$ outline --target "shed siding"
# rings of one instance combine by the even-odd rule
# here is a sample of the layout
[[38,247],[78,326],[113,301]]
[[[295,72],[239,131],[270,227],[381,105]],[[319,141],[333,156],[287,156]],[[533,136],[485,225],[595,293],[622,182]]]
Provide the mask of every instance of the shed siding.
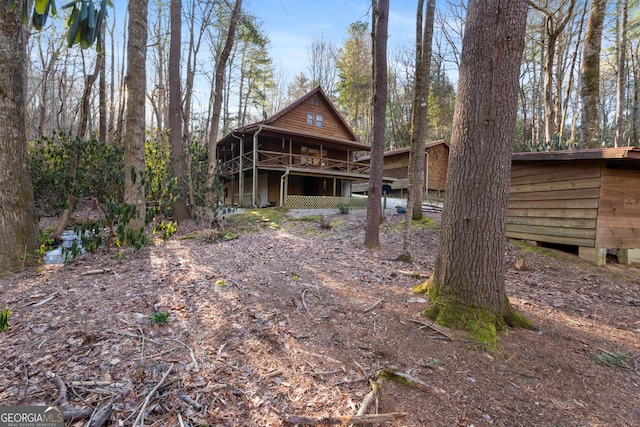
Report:
[[602,187],[597,221],[598,229],[596,240],[596,247],[615,248],[621,249],[628,248],[640,248],[640,170],[630,170],[603,168]]
[[[428,188],[432,190],[445,191],[448,163],[449,150],[447,144],[440,144],[427,148],[428,157]],[[408,179],[408,168],[410,155],[408,151],[398,153],[385,155],[384,160],[383,173],[385,177],[394,178],[405,180]],[[405,182],[401,186],[406,189],[409,182]]]
[[448,169],[448,164],[449,148],[444,144],[440,144],[433,147],[428,148],[427,151],[429,158],[428,162],[429,166],[428,177],[428,188],[433,190],[444,191],[446,186],[446,181]]
[[581,163],[578,168],[573,164],[558,162],[518,162],[513,164],[507,215],[507,237],[521,239],[590,247],[595,246],[601,178],[601,161],[589,161]]
[[[327,136],[343,139],[352,140],[352,136],[339,119],[335,117],[334,113],[330,107],[323,101],[321,97],[317,96],[308,99],[272,123],[275,126],[287,129],[315,133],[320,133]],[[323,123],[321,128],[317,127],[315,119],[318,115],[322,115]],[[314,118],[314,124],[308,124],[307,119],[307,113],[312,113]]]

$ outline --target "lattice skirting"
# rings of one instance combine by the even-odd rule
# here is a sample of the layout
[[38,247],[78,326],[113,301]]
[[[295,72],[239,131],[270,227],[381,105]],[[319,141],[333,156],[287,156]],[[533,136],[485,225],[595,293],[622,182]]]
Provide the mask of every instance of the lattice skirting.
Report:
[[284,207],[289,208],[316,209],[337,209],[338,204],[345,203],[352,209],[363,209],[367,207],[367,198],[342,197],[322,196],[309,196],[287,195],[286,194]]

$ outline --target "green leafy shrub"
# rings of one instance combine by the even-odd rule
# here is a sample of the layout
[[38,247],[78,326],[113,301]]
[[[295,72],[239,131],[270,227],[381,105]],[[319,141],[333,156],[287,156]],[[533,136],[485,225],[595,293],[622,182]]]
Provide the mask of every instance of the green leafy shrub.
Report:
[[340,214],[348,214],[350,209],[348,204],[346,203],[338,203],[336,206]]
[[70,194],[79,198],[86,197],[101,200],[108,196],[113,197],[123,194],[124,184],[124,176],[123,145],[118,142],[108,144],[98,141],[95,135],[86,140],[63,133],[55,133],[51,136],[43,136],[29,144],[27,152],[36,201],[40,208],[55,214],[66,208],[67,199]]
[[145,144],[145,173],[143,181],[145,186],[145,193],[147,208],[146,217],[146,224],[151,223],[154,217],[167,218],[171,217],[175,203],[179,200],[179,187],[176,179],[173,175],[173,165],[171,155],[171,147],[168,141],[168,136],[166,132],[158,139],[148,139]]
[[170,323],[171,319],[170,318],[170,313],[162,311],[156,311],[149,316],[149,321],[153,324],[163,324]]
[[9,320],[11,313],[12,312],[8,309],[4,309],[4,310],[0,312],[0,332],[3,332],[7,330],[9,326]]
[[155,225],[153,229],[153,234],[159,234],[163,241],[170,239],[177,231],[178,223],[173,221],[169,221],[167,222],[163,221],[160,223]]

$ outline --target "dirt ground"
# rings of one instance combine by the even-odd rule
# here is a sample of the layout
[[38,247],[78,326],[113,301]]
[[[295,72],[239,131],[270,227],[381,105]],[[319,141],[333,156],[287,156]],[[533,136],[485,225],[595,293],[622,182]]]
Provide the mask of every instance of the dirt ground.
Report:
[[[421,295],[412,294],[411,288],[425,280],[432,270],[438,234],[434,227],[420,227],[414,233],[416,263],[393,262],[402,245],[401,217],[389,212],[381,229],[381,249],[369,250],[362,246],[366,213],[355,210],[344,216],[335,212],[293,211],[280,218],[245,215],[244,231],[235,240],[212,242],[214,233],[193,223],[181,224],[176,237],[118,259],[115,252],[83,256],[69,265],[48,265],[0,280],[0,309],[11,308],[10,329],[0,334],[0,405],[64,404],[67,412],[86,418],[66,425],[108,425],[201,426],[257,426],[330,425],[356,414],[374,386],[380,391],[366,412],[398,416],[389,426],[640,426],[640,270],[611,263],[600,269],[564,252],[526,248],[509,241],[505,255],[507,291],[514,306],[535,323],[537,331],[513,329],[500,335],[499,352],[493,353],[459,333],[433,325],[418,314],[429,304]],[[381,372],[396,372],[391,378],[410,377],[409,381],[384,380]],[[526,269],[515,268],[517,258],[525,259]],[[149,320],[162,320],[162,313],[168,313],[170,323]],[[439,222],[439,213],[427,215]]]

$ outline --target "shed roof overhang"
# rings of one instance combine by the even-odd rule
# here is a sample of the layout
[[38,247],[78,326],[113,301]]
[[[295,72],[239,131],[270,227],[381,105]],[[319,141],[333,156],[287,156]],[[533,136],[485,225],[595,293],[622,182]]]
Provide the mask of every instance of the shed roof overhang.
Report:
[[560,161],[583,160],[604,160],[627,159],[640,160],[640,148],[634,147],[620,147],[618,148],[607,148],[593,149],[573,150],[559,151],[537,152],[525,152],[513,153],[512,157],[512,161]]

